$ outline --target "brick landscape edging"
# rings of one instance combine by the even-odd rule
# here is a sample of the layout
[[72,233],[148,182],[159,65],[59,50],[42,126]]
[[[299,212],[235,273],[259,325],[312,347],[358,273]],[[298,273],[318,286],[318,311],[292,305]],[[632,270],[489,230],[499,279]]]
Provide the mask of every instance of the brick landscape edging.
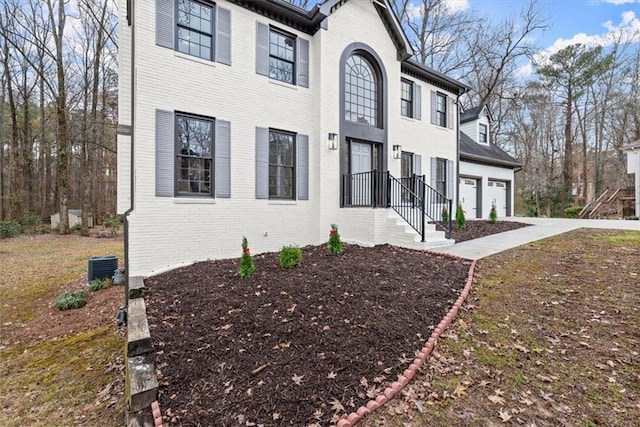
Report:
[[[470,266],[466,284],[455,303],[432,333],[430,337],[418,354],[417,358],[413,362],[402,374],[398,376],[398,380],[390,384],[382,393],[359,408],[338,422],[334,427],[352,427],[359,421],[384,405],[406,386],[429,356],[432,352],[437,341],[444,331],[449,326],[463,304],[471,289],[476,261],[473,260]],[[429,251],[424,251],[433,255],[449,257],[460,260],[461,258],[448,254]]]

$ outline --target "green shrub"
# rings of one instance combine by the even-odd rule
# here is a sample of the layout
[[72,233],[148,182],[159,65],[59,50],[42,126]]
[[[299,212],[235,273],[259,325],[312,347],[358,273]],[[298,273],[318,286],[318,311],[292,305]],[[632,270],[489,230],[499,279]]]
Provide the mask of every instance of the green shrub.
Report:
[[103,223],[105,227],[107,227],[111,232],[112,237],[116,237],[117,231],[121,228],[122,224],[120,220],[116,217],[111,217],[106,219],[105,219]]
[[16,236],[23,232],[22,226],[18,222],[14,220],[9,220],[7,221],[0,221],[0,238],[8,238]]
[[25,232],[32,234],[35,234],[39,232],[41,228],[41,220],[39,216],[34,214],[28,214],[23,218],[22,222]]
[[299,248],[291,246],[281,248],[283,249],[280,252],[279,259],[279,263],[281,267],[286,269],[290,269],[298,265],[302,258],[302,252]]
[[578,218],[580,213],[583,208],[579,207],[571,206],[564,209],[564,216],[567,218]]
[[441,219],[443,223],[448,223],[449,219],[449,213],[447,207],[443,207],[441,214]]
[[328,250],[330,254],[340,254],[343,250],[343,244],[340,237],[337,226],[332,223],[331,228],[329,235],[329,239],[327,244]]
[[492,203],[489,215],[489,219],[490,223],[495,224],[497,220],[497,211],[495,203]]
[[464,211],[461,204],[459,203],[458,202],[456,209],[456,216],[455,214],[456,225],[457,229],[464,229],[466,226],[467,220],[466,220]]
[[95,292],[100,290],[107,289],[110,285],[111,287],[112,282],[110,278],[104,278],[102,279],[95,279],[90,282],[89,283],[89,289],[91,292]]
[[63,293],[55,302],[55,307],[60,311],[76,308],[80,308],[86,305],[87,293],[81,289],[77,291],[72,291]]
[[243,251],[242,255],[238,269],[238,274],[242,279],[252,277],[255,272],[255,267],[253,259],[250,253],[250,251],[246,237],[243,236],[242,243],[242,247]]

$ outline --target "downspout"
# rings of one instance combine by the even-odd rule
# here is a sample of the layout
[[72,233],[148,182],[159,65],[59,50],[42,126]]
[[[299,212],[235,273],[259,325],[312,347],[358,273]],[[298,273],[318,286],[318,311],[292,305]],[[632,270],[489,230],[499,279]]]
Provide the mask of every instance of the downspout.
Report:
[[130,114],[131,123],[130,152],[130,207],[124,213],[124,247],[125,269],[125,310],[128,308],[130,276],[129,261],[129,225],[128,216],[134,211],[134,183],[135,185],[134,174],[135,169],[134,162],[135,116],[135,37],[134,12],[134,0],[127,0],[127,23],[131,28],[131,48],[130,52],[131,75],[130,77],[131,81],[130,96],[131,105]]
[[452,218],[454,217],[454,213],[457,208],[459,199],[459,186],[460,178],[459,180],[460,170],[459,172],[460,166],[460,109],[459,104],[461,95],[466,91],[463,89],[461,94],[460,90],[456,96],[456,100],[455,104],[456,106],[456,167],[455,186],[456,190],[455,201],[455,205],[451,207],[449,215],[449,236],[446,237],[451,239],[452,229]]

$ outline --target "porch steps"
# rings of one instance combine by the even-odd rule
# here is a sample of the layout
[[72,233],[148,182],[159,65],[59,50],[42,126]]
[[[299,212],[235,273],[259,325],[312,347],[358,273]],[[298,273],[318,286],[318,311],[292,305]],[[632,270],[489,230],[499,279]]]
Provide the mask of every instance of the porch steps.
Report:
[[389,208],[389,214],[387,218],[387,227],[388,243],[399,246],[414,249],[432,249],[450,246],[454,244],[456,240],[450,239],[446,239],[444,231],[436,230],[435,224],[426,224],[425,237],[425,242],[422,242],[420,234],[413,229],[408,223],[393,210]]

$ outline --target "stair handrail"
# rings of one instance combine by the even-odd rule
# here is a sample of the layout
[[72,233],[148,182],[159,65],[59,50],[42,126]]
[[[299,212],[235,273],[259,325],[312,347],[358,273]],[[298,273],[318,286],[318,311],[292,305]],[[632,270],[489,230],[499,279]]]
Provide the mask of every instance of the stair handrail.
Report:
[[[446,195],[439,192],[426,183],[423,176],[416,176],[418,186],[422,187],[425,201],[425,215],[434,223],[445,231],[445,237],[450,240],[452,233],[453,216],[452,205],[452,199],[447,198]],[[446,208],[448,214],[446,220],[442,220],[442,204]]]

